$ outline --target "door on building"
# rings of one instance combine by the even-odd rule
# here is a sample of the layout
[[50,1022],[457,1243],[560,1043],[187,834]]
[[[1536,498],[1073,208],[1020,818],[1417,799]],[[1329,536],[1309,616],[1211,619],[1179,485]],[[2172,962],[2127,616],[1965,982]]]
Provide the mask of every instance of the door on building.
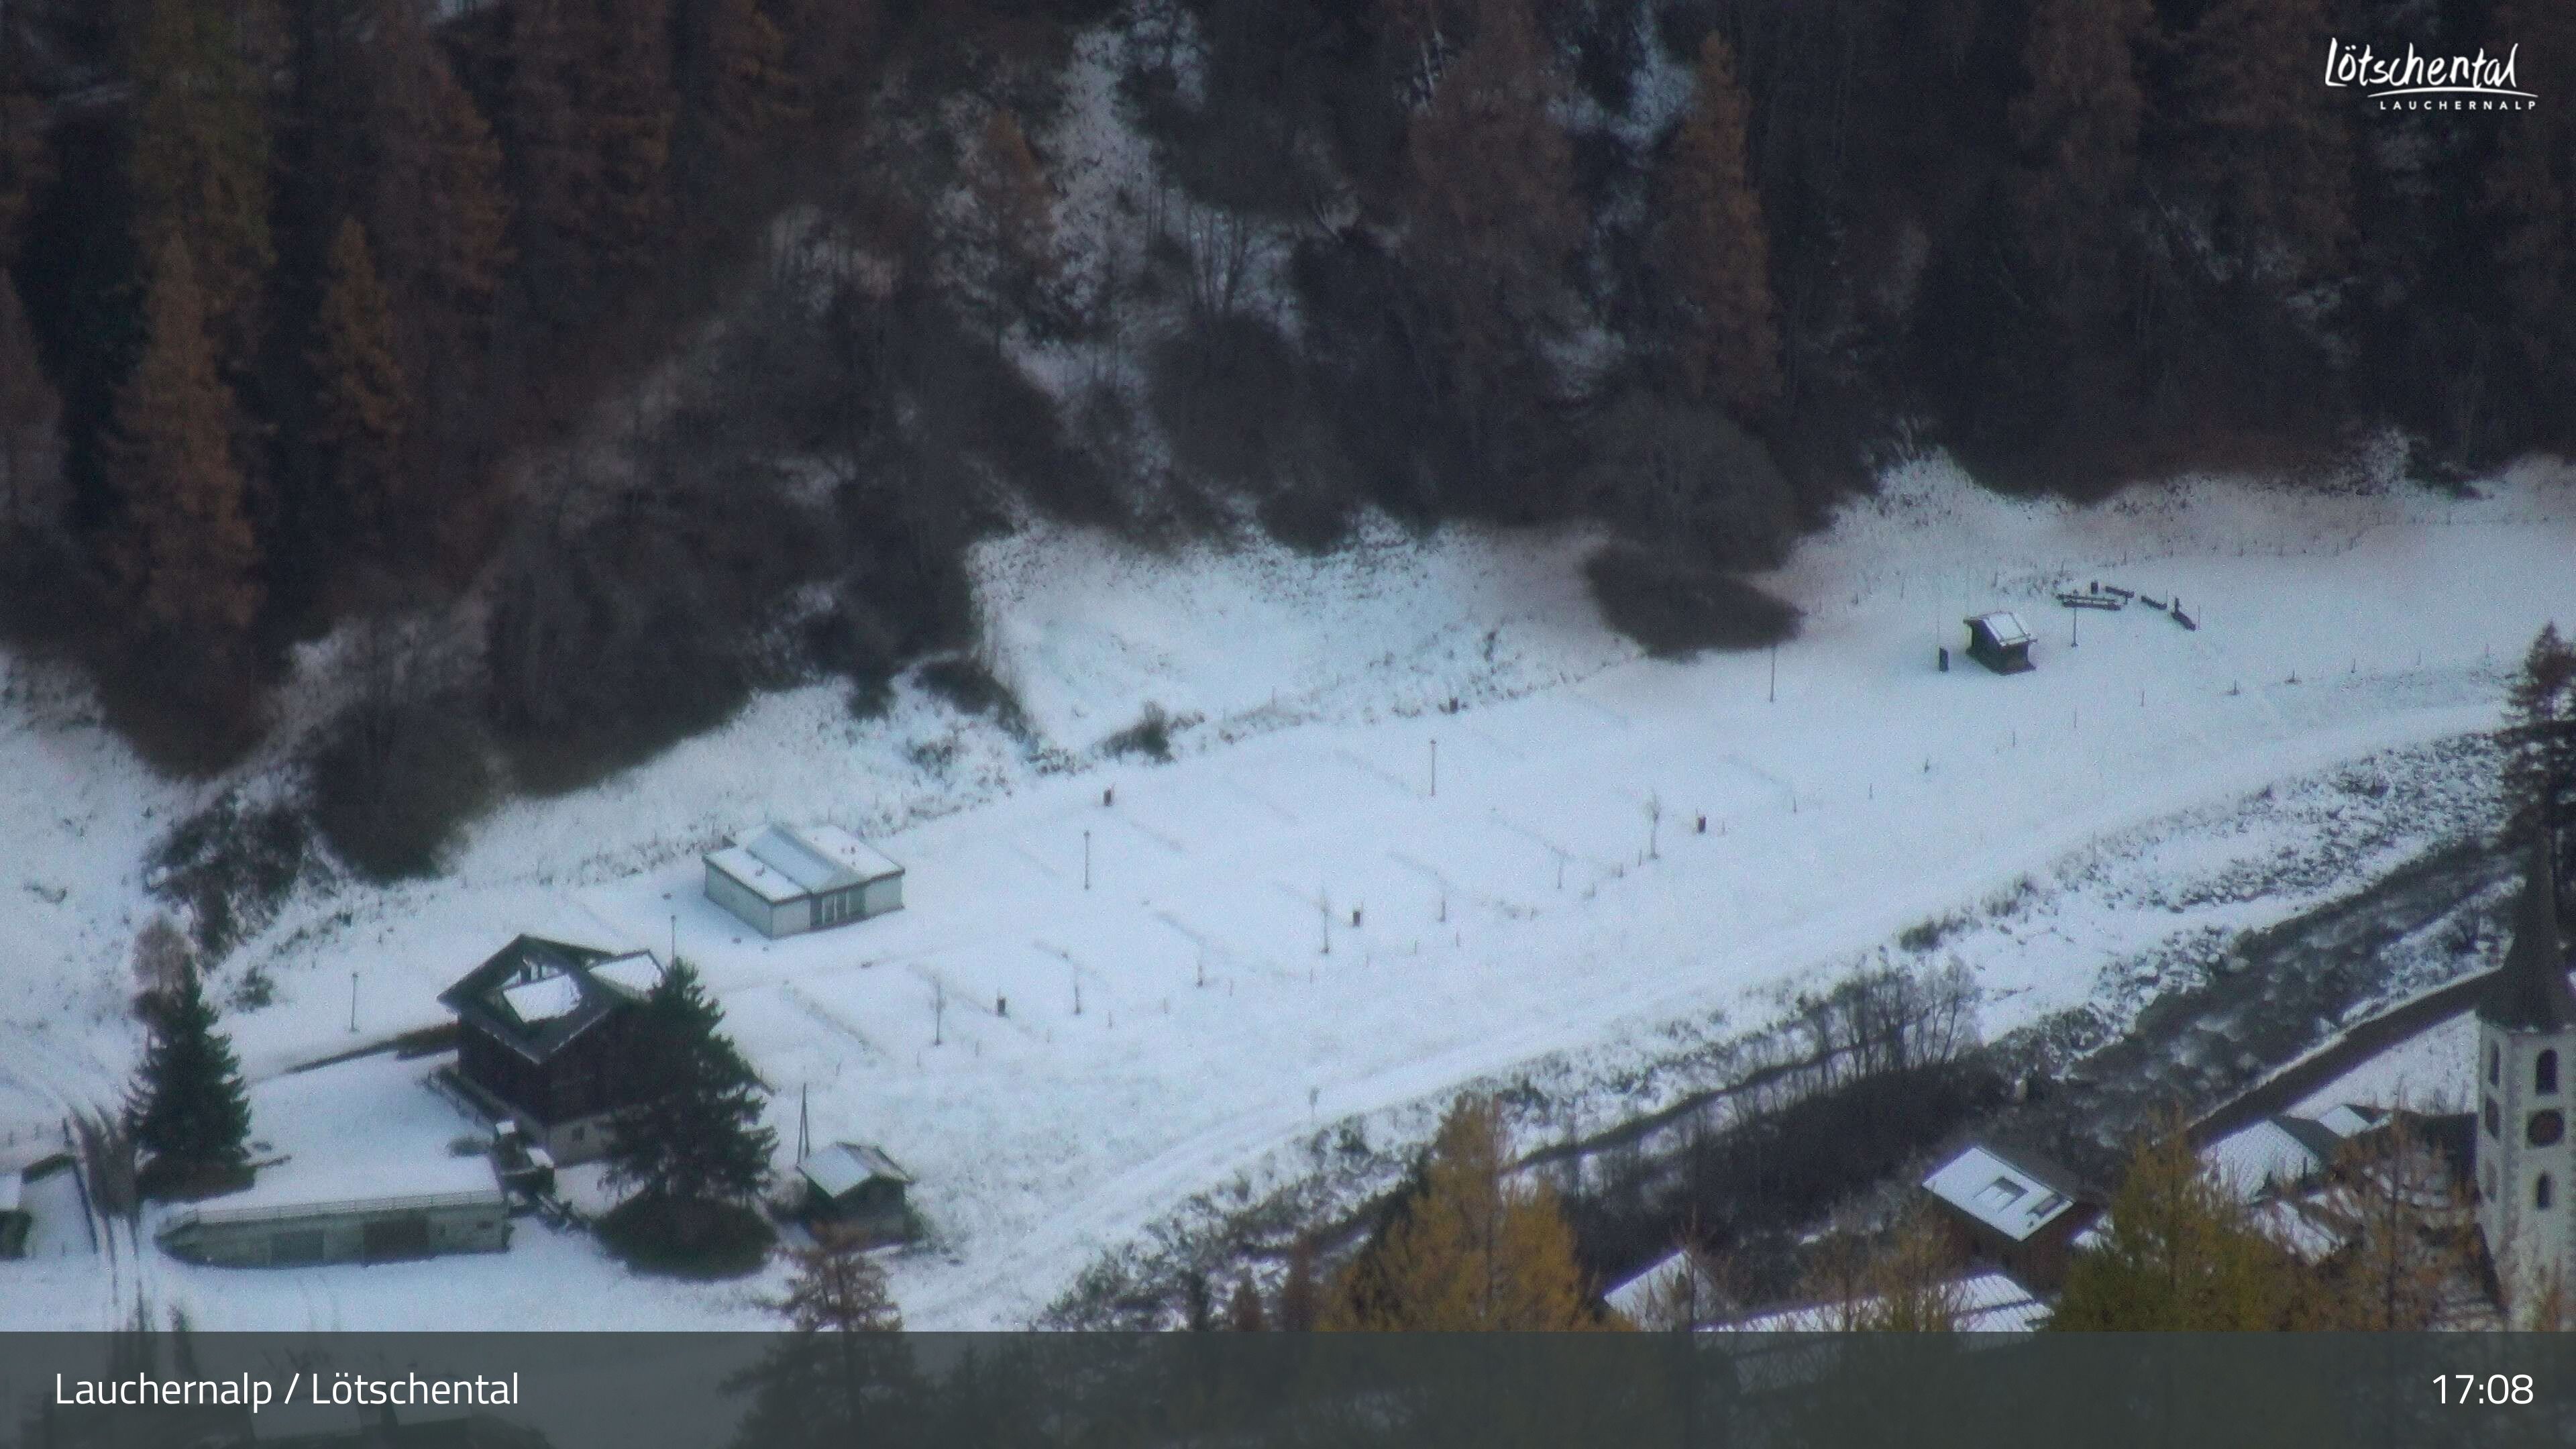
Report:
[[427,1216],[421,1213],[406,1213],[397,1216],[367,1221],[363,1228],[364,1257],[369,1261],[384,1261],[428,1256],[430,1251],[430,1231]]

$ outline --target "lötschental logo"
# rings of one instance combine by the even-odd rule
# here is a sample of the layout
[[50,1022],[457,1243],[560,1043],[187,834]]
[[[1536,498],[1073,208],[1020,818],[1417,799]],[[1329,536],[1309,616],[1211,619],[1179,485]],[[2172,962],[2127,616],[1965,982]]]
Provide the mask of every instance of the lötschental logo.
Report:
[[2324,81],[2329,88],[2361,87],[2381,111],[2517,111],[2536,106],[2536,94],[2519,88],[2515,70],[2519,46],[2514,44],[2502,57],[2490,57],[2482,48],[2473,55],[2426,56],[2409,44],[2403,57],[2377,55],[2369,46],[2353,47],[2329,38]]

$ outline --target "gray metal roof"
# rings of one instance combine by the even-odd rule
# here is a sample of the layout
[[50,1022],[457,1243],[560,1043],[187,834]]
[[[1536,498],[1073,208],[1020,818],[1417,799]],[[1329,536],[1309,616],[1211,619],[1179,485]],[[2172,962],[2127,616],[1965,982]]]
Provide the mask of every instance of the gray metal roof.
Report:
[[2570,988],[2565,950],[2560,935],[2550,853],[2545,836],[2534,835],[2524,888],[2517,906],[2513,937],[2504,962],[2478,1001],[2477,1014],[2482,1021],[2513,1032],[2557,1032],[2576,1028],[2576,988]]
[[792,828],[773,824],[738,839],[733,845],[705,856],[705,861],[773,904],[902,875],[902,867],[848,831],[827,825]]

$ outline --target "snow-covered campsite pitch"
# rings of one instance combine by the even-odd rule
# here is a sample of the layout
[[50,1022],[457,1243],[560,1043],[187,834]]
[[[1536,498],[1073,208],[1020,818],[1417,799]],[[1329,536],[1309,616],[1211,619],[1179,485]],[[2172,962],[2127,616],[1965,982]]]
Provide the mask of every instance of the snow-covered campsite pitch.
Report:
[[[980,554],[988,662],[1026,711],[1017,732],[906,683],[888,715],[858,721],[830,686],[764,697],[727,726],[591,791],[511,805],[473,830],[441,879],[389,889],[311,878],[215,977],[266,976],[274,1003],[224,1016],[254,1083],[255,1134],[298,1161],[443,1145],[470,1125],[419,1083],[431,1061],[285,1069],[442,1018],[435,994],[520,931],[681,954],[699,963],[766,1083],[786,1165],[804,1100],[817,1138],[877,1142],[912,1171],[929,1239],[888,1261],[907,1322],[940,1329],[1029,1322],[1084,1271],[1203,1193],[1250,1198],[1303,1171],[1345,1130],[1382,1149],[1422,1132],[1451,1092],[1536,1071],[1632,1089],[1559,1098],[1547,1125],[1585,1131],[1679,1088],[1633,1083],[1715,1014],[1745,1026],[1894,939],[2120,838],[2159,870],[2220,870],[2300,848],[2228,805],[2266,787],[2493,726],[2506,673],[2544,620],[2576,621],[2576,526],[2560,472],[2528,467],[2465,498],[2384,480],[2324,491],[2211,481],[2087,508],[2001,500],[1932,462],[1899,469],[1764,583],[1806,611],[1802,633],[1777,651],[1653,661],[1603,627],[1580,582],[1589,540],[1450,530],[1422,542],[1385,525],[1320,561],[1260,548],[1151,558],[1078,535],[1023,533]],[[138,1049],[126,955],[158,905],[143,875],[152,842],[220,788],[158,782],[15,663],[0,733],[0,801],[14,852],[0,924],[0,1141],[26,1151],[72,1110],[114,1102]],[[118,1322],[141,1295],[209,1327],[751,1326],[774,1282],[697,1285],[634,1276],[577,1234],[524,1219],[510,1253],[394,1266],[226,1272],[122,1250],[0,1264],[0,1327]],[[1969,943],[1990,1034],[2113,991],[2105,962],[2194,922],[2255,925],[2370,866],[2353,859],[2320,885],[2203,909],[2070,885],[2047,928]],[[771,819],[847,825],[906,865],[905,910],[849,928],[769,943],[702,899],[698,852]],[[2035,672],[1997,677],[1963,657],[1963,615],[2017,609],[2037,638]],[[2458,789],[2370,838],[2391,859],[2490,807]],[[2184,603],[2197,630],[2140,606],[2071,618],[2052,595],[2097,581]],[[1172,763],[1102,748],[1153,703],[1172,720]],[[255,770],[231,783],[255,797],[292,784]]]

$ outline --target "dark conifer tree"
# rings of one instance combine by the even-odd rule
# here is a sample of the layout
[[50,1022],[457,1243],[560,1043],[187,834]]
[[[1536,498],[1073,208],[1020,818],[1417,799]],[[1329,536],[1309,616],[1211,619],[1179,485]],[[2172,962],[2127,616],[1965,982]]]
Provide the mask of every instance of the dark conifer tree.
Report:
[[263,5],[231,5],[222,0],[150,0],[135,59],[134,139],[130,158],[140,253],[155,259],[173,238],[184,240],[197,266],[210,335],[227,370],[248,367],[259,337],[258,301],[274,259],[270,219],[270,129],[256,52],[260,41],[274,39],[273,18]]
[[45,376],[17,289],[5,269],[0,269],[0,533],[47,521],[37,508],[46,498],[55,455],[57,429],[62,412],[60,397]]
[[250,1110],[237,1062],[227,1038],[214,1030],[215,1017],[194,971],[188,971],[173,995],[151,1006],[152,1036],[127,1109],[127,1125],[137,1145],[153,1157],[149,1175],[165,1185],[196,1182],[237,1169],[245,1162]]
[[2146,100],[2136,74],[2140,52],[2154,29],[2150,0],[2108,0],[2098,4],[2037,6],[2032,13],[2023,53],[2032,88],[2012,104],[2010,118],[2025,168],[2016,191],[2016,218],[2048,299],[2063,323],[2087,322],[2118,296],[2120,223],[2135,177]]
[[351,218],[343,222],[331,249],[326,283],[310,358],[317,385],[313,429],[322,454],[326,488],[340,539],[381,560],[417,515],[405,486],[402,451],[411,413],[410,395],[395,348],[393,317],[364,229]]
[[1697,66],[1698,98],[1676,135],[1661,180],[1662,213],[1657,234],[1659,264],[1672,281],[1684,318],[1678,361],[1690,390],[1746,418],[1759,414],[1780,391],[1780,370],[1766,226],[1746,165],[1747,105],[1724,37],[1713,30],[1702,45]]
[[2546,830],[2551,838],[2560,884],[2564,889],[2576,873],[2576,651],[2550,623],[2536,637],[2519,672],[2508,687],[2504,741],[2507,747],[2503,783],[2507,806],[2512,812],[2511,838],[2524,839],[2534,830]]
[[235,397],[218,372],[207,309],[189,248],[173,233],[160,250],[146,309],[148,340],[142,359],[117,395],[107,469],[124,517],[107,541],[110,569],[128,591],[128,623],[142,632],[215,647],[238,643],[261,608],[260,549],[246,507],[244,478],[233,454]]
[[760,1192],[776,1142],[775,1132],[761,1124],[762,1100],[759,1082],[734,1043],[722,1032],[723,1009],[708,996],[694,966],[675,959],[644,1005],[636,1062],[640,1080],[653,1086],[653,1095],[620,1119],[609,1161],[610,1181],[670,1211],[669,1221],[682,1239],[691,1235],[688,1224],[704,1215],[693,1210],[746,1202]]

